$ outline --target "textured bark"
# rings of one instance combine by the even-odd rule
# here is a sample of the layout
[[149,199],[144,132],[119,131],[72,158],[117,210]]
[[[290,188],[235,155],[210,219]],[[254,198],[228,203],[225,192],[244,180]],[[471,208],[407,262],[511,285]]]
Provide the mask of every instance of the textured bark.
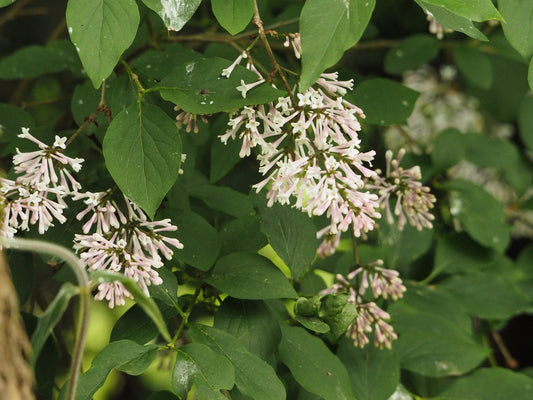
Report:
[[17,296],[10,277],[9,270],[4,254],[0,251],[0,398],[12,400],[29,400],[34,399],[32,387],[33,383],[33,374],[28,363],[28,356],[31,350],[30,344],[21,323],[18,306]]

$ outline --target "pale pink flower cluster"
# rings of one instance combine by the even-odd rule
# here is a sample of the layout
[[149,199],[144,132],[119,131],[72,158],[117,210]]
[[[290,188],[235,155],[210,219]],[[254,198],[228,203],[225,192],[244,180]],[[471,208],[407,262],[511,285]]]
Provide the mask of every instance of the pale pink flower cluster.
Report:
[[[38,225],[38,230],[41,235],[52,226],[54,221],[66,222],[63,212],[68,206],[65,200],[82,201],[87,207],[76,215],[77,220],[87,219],[82,228],[83,234],[75,235],[74,248],[80,255],[81,260],[89,270],[108,270],[122,273],[135,281],[148,296],[147,285],[163,283],[156,270],[163,265],[161,254],[168,260],[172,259],[173,251],[169,246],[180,249],[184,246],[177,239],[163,236],[163,232],[174,231],[178,228],[171,224],[169,219],[150,222],[141,209],[125,197],[125,212],[121,211],[115,201],[111,199],[111,191],[97,193],[80,192],[81,186],[72,175],[70,171],[78,172],[81,167],[82,159],[68,157],[62,153],[66,146],[66,138],[56,137],[53,146],[48,146],[32,136],[27,128],[22,128],[23,133],[19,137],[27,139],[38,145],[39,151],[24,153],[18,150],[13,159],[14,170],[18,177],[14,180],[0,178],[0,205],[3,211],[0,227],[0,235],[11,237],[19,230],[29,230],[30,225]],[[95,299],[99,300],[106,299],[111,307],[125,304],[124,297],[132,297],[120,282],[100,283]]]
[[65,148],[66,138],[55,137],[55,141],[52,146],[48,146],[31,135],[28,128],[22,128],[22,132],[19,137],[30,140],[39,146],[39,150],[31,152],[21,152],[17,147],[17,154],[13,157],[14,171],[18,176],[15,180],[0,178],[0,201],[4,206],[4,214],[1,224],[0,234],[11,238],[19,230],[28,230],[31,225],[38,225],[38,230],[40,234],[44,233],[52,226],[54,221],[61,223],[67,221],[62,211],[67,207],[65,199],[75,194],[82,187],[74,178],[69,170],[76,172],[80,170],[83,159],[68,157],[61,152]]
[[[405,149],[400,149],[397,159],[393,159],[393,153],[389,149],[386,153],[386,166],[385,177],[377,174],[373,178],[374,184],[367,187],[378,190],[380,206],[385,209],[388,222],[392,224],[394,220],[393,214],[398,217],[398,229],[402,230],[407,222],[419,230],[425,227],[431,229],[433,225],[431,222],[435,217],[429,212],[434,206],[436,199],[434,195],[430,193],[430,188],[421,184],[421,172],[418,166],[407,169],[403,169],[400,164],[405,153]],[[396,197],[396,203],[392,209],[391,205],[391,197]]]
[[[91,215],[83,227],[84,234],[75,234],[74,249],[79,253],[81,260],[89,270],[108,270],[122,273],[126,276],[132,278],[148,296],[148,285],[160,285],[162,281],[156,270],[164,265],[160,253],[168,260],[172,259],[173,251],[169,246],[179,249],[184,247],[178,239],[163,236],[161,232],[176,231],[177,227],[171,224],[169,219],[150,222],[140,208],[124,196],[126,212],[122,212],[114,200],[110,200],[110,192],[92,193],[88,192],[78,196],[77,199],[83,199],[87,207],[75,217],[81,221],[86,215]],[[98,287],[98,292],[95,297],[98,300],[107,299],[110,308],[125,304],[125,297],[133,297],[120,282],[107,283],[103,282]],[[93,234],[87,234],[93,229]]]
[[351,228],[357,238],[375,227],[375,219],[380,218],[378,196],[364,189],[366,180],[377,175],[370,167],[375,151],[361,152],[358,132],[361,128],[358,118],[364,118],[363,111],[342,97],[353,88],[353,81],[339,81],[337,73],[324,73],[314,86],[297,95],[298,104],[292,104],[290,97],[283,97],[267,105],[245,107],[228,121],[229,129],[220,138],[224,144],[230,139],[241,139],[242,145],[239,155],[243,157],[250,155],[253,148],[258,149],[259,170],[266,178],[254,186],[257,192],[266,187],[269,207],[276,203],[289,204],[313,216],[326,215],[331,222],[318,232],[317,236],[325,239],[318,252],[323,255],[333,254],[341,233]]
[[426,10],[427,18],[428,23],[429,21],[429,32],[433,34],[440,40],[444,37],[444,33],[451,33],[454,31],[453,30],[446,28],[437,21],[432,13]]
[[388,322],[391,316],[373,301],[367,302],[364,298],[369,288],[374,299],[382,298],[396,300],[402,297],[406,289],[397,271],[383,268],[383,260],[378,260],[366,266],[359,266],[345,277],[339,274],[335,277],[339,283],[336,283],[319,294],[334,294],[348,292],[349,296],[348,302],[356,306],[358,313],[355,320],[348,329],[346,335],[352,338],[355,346],[363,347],[370,342],[367,334],[374,333],[374,346],[381,348],[385,347],[390,349],[392,341],[398,338],[392,326]]

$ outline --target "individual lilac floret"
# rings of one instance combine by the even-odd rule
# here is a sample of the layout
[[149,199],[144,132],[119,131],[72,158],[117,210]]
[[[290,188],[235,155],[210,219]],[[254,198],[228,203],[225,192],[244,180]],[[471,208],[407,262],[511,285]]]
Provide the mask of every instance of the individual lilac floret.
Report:
[[[380,206],[385,209],[388,222],[392,224],[394,220],[393,214],[398,217],[398,229],[402,230],[407,222],[419,230],[423,228],[433,228],[431,222],[435,217],[429,212],[434,206],[436,199],[434,195],[430,193],[429,187],[422,185],[420,181],[422,177],[418,166],[407,169],[403,169],[400,164],[405,153],[405,149],[401,149],[398,154],[398,158],[393,160],[393,155],[390,150],[386,152],[386,167],[385,176],[381,176],[377,175],[373,177],[374,184],[368,186],[378,191]],[[391,208],[392,197],[396,197],[396,204]]]
[[[178,230],[176,226],[171,224],[169,219],[157,221],[149,221],[141,209],[124,196],[126,211],[122,212],[114,201],[110,199],[110,192],[80,194],[77,199],[83,199],[87,207],[77,215],[78,220],[90,216],[83,227],[84,235],[79,234],[75,235],[74,248],[79,254],[82,261],[88,270],[108,270],[121,273],[133,279],[148,296],[148,285],[160,285],[162,281],[156,270],[164,265],[161,256],[170,261],[173,255],[172,247],[179,249],[183,248],[183,244],[177,239],[165,236],[161,233]],[[132,297],[120,282],[99,284],[95,300],[107,299],[110,308],[125,304],[125,297]],[[92,229],[96,233],[89,234]]]
[[378,196],[365,189],[366,181],[377,173],[370,169],[375,151],[361,152],[358,132],[362,129],[358,118],[365,118],[363,110],[341,97],[353,88],[353,81],[339,81],[337,73],[322,74],[314,86],[296,95],[298,104],[293,104],[289,97],[283,97],[268,105],[247,106],[230,118],[228,131],[220,137],[223,143],[237,138],[242,141],[240,157],[249,156],[254,148],[258,150],[259,172],[266,177],[254,186],[257,192],[267,187],[267,204],[271,207],[274,203],[287,204],[306,212],[310,216],[326,215],[331,223],[316,233],[324,240],[319,249],[319,255],[328,255],[334,252],[339,242],[340,234],[350,229],[357,238],[374,229],[376,219],[380,218]]
[[378,260],[366,266],[359,266],[345,277],[339,274],[335,277],[339,281],[319,294],[335,294],[345,292],[349,295],[348,302],[357,306],[358,315],[345,334],[353,339],[354,345],[362,348],[370,342],[368,334],[374,332],[374,346],[381,348],[385,347],[390,349],[392,341],[398,338],[392,326],[388,322],[391,316],[372,301],[367,301],[367,289],[370,288],[374,299],[382,298],[396,300],[402,297],[406,289],[397,271],[383,268],[383,260]]

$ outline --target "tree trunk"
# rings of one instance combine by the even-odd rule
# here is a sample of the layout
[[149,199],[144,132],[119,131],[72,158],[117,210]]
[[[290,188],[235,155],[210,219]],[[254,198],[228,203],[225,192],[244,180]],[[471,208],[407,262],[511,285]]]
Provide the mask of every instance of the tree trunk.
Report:
[[21,323],[18,306],[17,296],[11,280],[8,266],[4,254],[0,250],[0,398],[12,400],[29,400],[34,399],[32,387],[33,383],[33,374],[28,363],[28,356],[31,350],[30,344]]

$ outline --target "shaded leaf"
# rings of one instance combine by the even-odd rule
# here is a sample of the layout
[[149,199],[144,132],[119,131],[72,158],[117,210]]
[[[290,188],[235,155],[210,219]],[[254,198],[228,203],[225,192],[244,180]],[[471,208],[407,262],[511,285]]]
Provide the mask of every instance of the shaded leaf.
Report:
[[480,187],[467,181],[459,180],[445,182],[444,188],[450,191],[450,212],[460,221],[464,228],[474,240],[485,246],[493,248],[501,253],[506,249],[510,239],[510,227],[505,223],[506,217],[503,207],[496,199]]
[[232,389],[235,379],[234,368],[227,358],[212,351],[208,346],[198,343],[191,343],[179,348],[172,374],[172,384],[173,388],[180,398],[186,398],[193,385],[194,387],[195,398],[199,400],[226,400],[226,397],[219,391],[222,389]]
[[338,357],[329,350],[322,340],[312,335],[300,327],[290,327],[282,325],[282,340],[279,347],[280,360],[288,367],[296,381],[305,389],[310,392],[318,395],[326,400],[354,400],[354,396],[346,370]]
[[400,75],[409,70],[414,70],[427,63],[437,56],[440,48],[440,43],[435,37],[424,34],[418,34],[409,37],[403,40],[398,44],[390,49],[387,53],[384,63],[384,68],[387,73],[391,74]]
[[511,46],[521,54],[524,59],[530,60],[533,55],[533,3],[527,0],[498,0],[498,7],[505,21],[502,25],[505,36]]
[[337,355],[344,364],[347,370],[354,393],[358,400],[387,400],[394,392],[399,383],[400,367],[398,356],[392,350],[380,349],[372,345],[368,345],[363,348],[356,347],[351,340],[347,338],[343,338],[340,342],[337,351]]
[[346,96],[348,99],[353,98],[353,103],[362,108],[366,116],[366,122],[378,125],[389,125],[404,122],[410,115],[413,109],[419,93],[400,84],[391,80],[379,78],[364,81],[355,87],[352,93]]
[[207,276],[206,282],[233,297],[241,299],[261,299],[284,298],[296,298],[297,295],[290,283],[280,270],[273,265],[271,261],[259,255],[240,252],[230,254],[219,259],[208,277]]
[[192,325],[189,332],[192,341],[196,343],[201,343],[210,347],[215,353],[223,355],[232,363],[235,371],[235,382],[239,391],[246,396],[249,396],[255,400],[284,400],[286,395],[284,386],[270,365],[246,350],[244,346],[235,338],[227,333],[218,329],[202,325]]
[[488,89],[492,86],[493,78],[493,71],[492,64],[488,56],[475,47],[463,45],[453,46],[453,55],[458,68],[468,82],[481,88]]
[[229,297],[227,297],[215,315],[214,326],[230,334],[236,338],[252,353],[263,359],[266,359],[275,352],[281,339],[281,333],[279,325],[267,306],[261,301],[240,300]]

